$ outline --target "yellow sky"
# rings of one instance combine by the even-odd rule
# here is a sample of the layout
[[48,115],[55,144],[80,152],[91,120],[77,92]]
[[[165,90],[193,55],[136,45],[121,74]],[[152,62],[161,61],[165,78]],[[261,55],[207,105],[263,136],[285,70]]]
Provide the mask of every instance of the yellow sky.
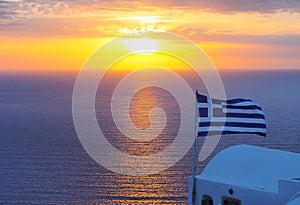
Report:
[[170,32],[178,34],[192,41],[204,50],[215,64],[218,69],[292,69],[300,68],[300,29],[299,25],[300,19],[300,5],[292,5],[281,3],[285,1],[276,0],[272,3],[255,5],[234,4],[235,0],[229,0],[226,5],[214,0],[210,4],[203,1],[191,1],[185,4],[180,1],[168,1],[164,3],[157,1],[115,1],[108,3],[110,1],[77,1],[72,3],[61,1],[34,1],[19,3],[0,3],[0,29],[0,71],[50,71],[65,70],[78,71],[87,58],[98,48],[110,39],[129,33],[137,31],[149,31]]

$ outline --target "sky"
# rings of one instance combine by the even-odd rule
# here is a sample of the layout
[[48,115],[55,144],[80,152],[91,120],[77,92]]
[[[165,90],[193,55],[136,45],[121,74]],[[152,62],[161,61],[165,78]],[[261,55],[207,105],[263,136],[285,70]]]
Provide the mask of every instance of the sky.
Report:
[[122,35],[139,31],[169,32],[178,34],[192,41],[205,51],[218,69],[300,69],[300,1],[296,0],[200,0],[166,0],[162,1],[154,0],[131,1],[127,0],[65,0],[61,1],[53,0],[0,0],[0,71],[26,72],[35,71],[78,71],[87,58],[99,47],[111,39],[116,38]]

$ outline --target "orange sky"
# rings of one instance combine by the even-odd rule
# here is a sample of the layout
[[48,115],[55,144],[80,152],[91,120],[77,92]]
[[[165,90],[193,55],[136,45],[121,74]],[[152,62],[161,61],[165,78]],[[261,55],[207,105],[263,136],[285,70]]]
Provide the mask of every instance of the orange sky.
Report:
[[300,3],[289,1],[274,0],[258,1],[238,1],[234,0],[220,1],[213,0],[209,1],[196,0],[182,1],[156,1],[152,0],[140,1],[127,1],[123,0],[109,1],[76,0],[72,1],[23,1],[11,0],[11,2],[0,1],[0,71],[60,71],[71,70],[78,71],[86,59],[99,47],[110,39],[115,38],[126,33],[131,33],[137,31],[155,31],[176,33],[194,42],[206,51],[218,69],[300,69]]

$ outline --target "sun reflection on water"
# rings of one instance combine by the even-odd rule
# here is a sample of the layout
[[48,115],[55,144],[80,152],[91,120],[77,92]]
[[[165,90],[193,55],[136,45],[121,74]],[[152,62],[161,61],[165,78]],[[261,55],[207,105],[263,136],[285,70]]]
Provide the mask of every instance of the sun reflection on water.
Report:
[[[145,87],[138,91],[132,98],[129,106],[130,116],[133,124],[140,129],[145,129],[149,128],[151,122],[149,118],[149,114],[153,108],[159,108],[163,109],[166,115],[166,119],[157,117],[154,121],[152,117],[152,123],[161,123],[166,120],[166,125],[161,134],[152,140],[146,141],[136,141],[125,136],[117,130],[110,114],[110,110],[105,108],[110,108],[110,104],[109,97],[113,91],[114,87],[112,79],[118,77],[115,75],[106,81],[102,82],[96,101],[96,106],[98,121],[104,122],[106,126],[102,128],[105,135],[108,140],[113,146],[122,151],[130,154],[139,156],[150,155],[164,149],[170,145],[176,136],[180,122],[180,110],[177,102],[172,95],[165,90],[161,88],[151,86]],[[186,184],[190,169],[189,157],[189,154],[176,165],[168,170],[155,175],[136,177],[112,174],[113,176],[110,180],[110,187],[107,189],[114,191],[107,194],[107,199],[100,201],[109,204],[186,204],[187,185]],[[147,170],[152,164],[141,160],[141,168]],[[131,161],[124,161],[119,164],[125,168],[130,165]],[[151,78],[151,76],[144,76],[144,79]],[[100,92],[104,89],[107,92]]]

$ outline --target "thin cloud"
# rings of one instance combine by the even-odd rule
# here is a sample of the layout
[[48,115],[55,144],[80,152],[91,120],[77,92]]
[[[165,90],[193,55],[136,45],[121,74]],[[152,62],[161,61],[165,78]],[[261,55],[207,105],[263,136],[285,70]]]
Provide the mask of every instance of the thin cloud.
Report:
[[100,0],[66,0],[62,1],[54,0],[47,0],[43,1],[37,0],[0,0],[0,19],[15,19],[26,16],[26,18],[39,16],[60,15],[67,15],[79,13],[86,9],[91,13],[109,10],[124,12],[136,11],[140,9],[144,10],[148,8],[150,12],[154,8],[166,9],[166,8],[182,10],[183,11],[191,10],[208,11],[206,10],[222,13],[249,12],[267,13],[280,12],[293,12],[300,13],[300,0],[242,0],[244,1],[236,0],[190,0],[183,1],[181,0],[167,0],[163,1],[149,0],[134,1],[124,0],[114,0],[110,1]]
[[219,1],[221,0],[188,0],[184,1],[178,0],[166,0],[159,4],[155,1],[147,1],[149,4],[152,3],[155,5],[165,5],[177,7],[181,7],[187,9],[191,8],[205,10],[228,13],[237,12],[250,12],[267,13],[271,13],[280,11],[291,12],[300,12],[300,2],[297,0],[242,0],[244,1],[238,0],[225,0]]
[[[243,20],[240,13],[237,14],[239,21],[226,13],[238,12],[247,13],[252,12],[265,13],[270,16],[270,12],[282,11],[300,11],[300,1],[296,0],[242,0],[208,0],[189,0],[185,1],[177,0],[156,1],[152,0],[135,1],[123,0],[114,0],[110,1],[100,0],[67,0],[63,1],[53,0],[23,0],[22,4],[5,0],[0,0],[0,24],[2,23],[1,33],[9,33],[17,35],[22,32],[28,35],[46,36],[50,35],[55,36],[70,36],[95,37],[105,35],[113,36],[123,29],[133,30],[138,28],[142,29],[146,26],[161,30],[174,32],[190,38],[211,40],[212,41],[230,41],[234,40],[238,42],[248,41],[253,42],[265,42],[264,37],[252,33],[248,33],[249,29],[244,26],[244,21],[250,22],[253,28],[264,35],[265,31],[260,30],[265,26],[256,27],[258,22],[251,21],[251,15],[246,15]],[[296,34],[300,32],[293,22],[293,28],[279,28],[275,30],[270,29],[272,33],[281,32]],[[216,11],[223,14],[213,22],[214,18],[207,17],[208,12],[200,13],[207,10]],[[4,24],[11,24],[11,27],[3,27]],[[265,21],[265,17],[261,17],[258,21]],[[139,16],[146,16],[139,22]],[[155,15],[159,15],[158,19],[152,19]],[[277,34],[273,39],[280,39]],[[299,19],[299,12],[295,17]],[[147,16],[151,17],[147,22]],[[280,22],[281,25],[287,22]],[[236,28],[236,24],[241,25]],[[236,31],[231,31],[234,27]],[[273,23],[277,20],[271,20]],[[223,18],[227,19],[226,23]],[[268,39],[272,39],[269,35]]]
[[7,22],[7,20],[14,19],[19,13],[20,6],[20,2],[13,1],[1,0],[0,1],[0,23],[3,22]]

